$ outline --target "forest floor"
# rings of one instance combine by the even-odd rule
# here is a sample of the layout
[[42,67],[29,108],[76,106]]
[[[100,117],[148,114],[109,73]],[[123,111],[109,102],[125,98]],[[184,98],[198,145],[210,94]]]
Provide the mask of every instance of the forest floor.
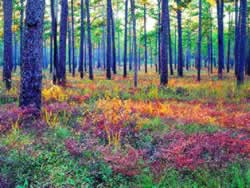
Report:
[[121,75],[113,76],[112,81],[107,81],[102,73],[96,73],[95,81],[83,80],[69,76],[67,84],[64,88],[52,85],[50,75],[44,72],[43,95],[43,107],[41,116],[32,115],[32,108],[22,109],[18,107],[19,77],[17,72],[13,77],[13,89],[5,92],[3,82],[0,83],[0,187],[125,187],[223,187],[250,187],[250,77],[241,87],[237,87],[233,74],[226,75],[222,81],[217,80],[217,75],[208,75],[203,71],[201,83],[196,81],[196,74],[194,70],[183,78],[170,77],[168,87],[159,87],[159,76],[155,73],[139,74],[139,88],[133,88],[133,74],[125,79]]

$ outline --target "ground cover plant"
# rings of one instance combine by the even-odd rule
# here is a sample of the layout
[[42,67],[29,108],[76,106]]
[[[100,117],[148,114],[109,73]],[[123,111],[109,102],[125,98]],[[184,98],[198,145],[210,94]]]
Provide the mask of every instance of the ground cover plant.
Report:
[[[1,187],[47,187],[172,187],[248,187],[250,183],[250,168],[249,164],[250,152],[250,119],[249,92],[249,81],[238,90],[231,77],[219,82],[223,87],[217,86],[218,82],[212,82],[213,77],[204,76],[204,81],[196,83],[191,75],[184,80],[176,77],[171,78],[173,83],[166,88],[151,84],[157,81],[157,74],[153,74],[141,86],[135,89],[119,75],[112,81],[104,81],[101,74],[93,82],[72,78],[65,87],[54,86],[48,82],[44,82],[42,115],[36,116],[31,108],[20,108],[15,101],[11,102],[7,99],[0,107],[0,141]],[[3,99],[17,97],[18,91],[14,89],[7,92],[1,89],[1,95]],[[140,74],[138,79],[143,82],[145,74]],[[203,95],[199,94],[202,89]],[[13,83],[18,85],[18,81]]]

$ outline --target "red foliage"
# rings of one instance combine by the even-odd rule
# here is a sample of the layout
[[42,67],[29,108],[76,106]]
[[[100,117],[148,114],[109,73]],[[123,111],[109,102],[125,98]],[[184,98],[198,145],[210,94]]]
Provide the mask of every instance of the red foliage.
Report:
[[25,121],[27,120],[36,118],[39,114],[36,108],[32,107],[26,107],[24,108],[18,107],[15,105],[6,105],[1,108],[0,111],[0,133],[3,133],[11,129],[14,124],[17,123],[20,125]]
[[82,148],[80,146],[78,142],[73,139],[69,139],[65,140],[65,146],[67,150],[71,155],[76,156],[80,156],[82,152]]
[[140,170],[140,164],[138,163],[140,158],[140,156],[139,151],[130,146],[129,147],[127,153],[125,153],[125,154],[120,151],[115,151],[117,152],[113,153],[110,147],[101,148],[100,150],[104,157],[104,160],[111,165],[112,170],[117,173],[120,173],[126,176],[133,176],[139,174]]
[[[206,164],[212,167],[220,166],[225,166],[229,162],[237,158],[238,155],[240,155],[244,158],[250,158],[250,139],[246,134],[242,133],[235,136],[230,132],[221,132],[213,134],[206,134],[186,135],[180,132],[172,132],[164,137],[163,141],[158,147],[157,152],[153,155],[157,160],[164,161],[169,164],[171,164],[178,168],[185,168],[194,169],[201,165]],[[152,163],[152,167],[158,169],[160,162]]]

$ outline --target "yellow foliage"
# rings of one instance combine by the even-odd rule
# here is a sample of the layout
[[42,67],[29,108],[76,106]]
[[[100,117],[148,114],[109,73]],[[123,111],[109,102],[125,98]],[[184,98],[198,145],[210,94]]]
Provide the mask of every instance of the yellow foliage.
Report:
[[207,0],[207,1],[211,6],[215,6],[216,4],[216,0]]
[[62,89],[61,87],[57,86],[52,86],[52,87],[48,89],[44,89],[42,92],[42,95],[45,101],[54,100],[58,100],[56,101],[62,102],[68,100],[68,95],[66,94],[65,93]]

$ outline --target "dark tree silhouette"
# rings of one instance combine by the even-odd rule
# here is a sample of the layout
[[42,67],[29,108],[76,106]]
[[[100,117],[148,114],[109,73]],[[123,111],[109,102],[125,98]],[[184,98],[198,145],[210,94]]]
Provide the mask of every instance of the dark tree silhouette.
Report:
[[71,29],[69,21],[67,25],[68,31],[68,59],[69,73],[73,72],[72,71],[72,49],[71,48],[72,42],[71,38],[72,39],[71,33]]
[[112,31],[112,35],[111,35],[112,37],[112,41],[111,39],[112,43],[112,69],[114,74],[116,74],[117,70],[116,72],[116,54],[115,39],[115,23],[113,13],[112,2],[111,5],[111,15],[110,13],[111,19]]
[[237,78],[237,82],[238,84],[242,84],[244,81],[244,72],[246,57],[246,29],[247,11],[247,0],[240,0],[240,21],[239,19],[240,25],[239,29],[240,35],[240,39],[239,43],[240,53],[238,65]]
[[112,38],[111,33],[111,16],[112,12],[111,7],[111,0],[107,0],[107,55],[106,53],[107,57],[107,65],[106,72],[107,70],[106,75],[107,79],[111,79],[111,63],[112,59],[111,50],[111,41],[112,43],[111,38]]
[[124,65],[123,63],[124,69],[123,76],[126,77],[127,75],[127,37],[128,39],[127,35],[127,31],[128,27],[127,29],[128,21],[128,0],[125,0],[125,23],[124,38],[124,60],[123,58],[124,63],[123,61]]
[[202,4],[201,0],[199,0],[199,21],[198,36],[198,54],[197,69],[197,80],[200,81],[201,79],[201,74],[200,76],[201,72],[200,74],[201,70],[201,48],[202,32],[202,16],[201,18],[202,14]]
[[21,4],[20,11],[20,27],[19,25],[20,29],[20,40],[19,38],[20,42],[20,51],[19,49],[20,57],[20,66],[22,63],[22,58],[21,60],[22,53],[23,39],[23,27],[24,13],[24,0],[20,0],[20,6]]
[[224,28],[223,24],[224,4],[224,0],[216,0],[217,8],[217,12],[218,30],[218,78],[221,79],[222,79],[223,68],[224,62]]
[[53,39],[53,48],[54,46],[53,55],[53,61],[54,65],[53,74],[53,83],[56,84],[58,79],[59,72],[58,67],[58,57],[57,40],[57,19],[55,11],[55,4],[54,0],[51,0],[51,13],[52,23],[51,21],[52,27],[51,25],[52,29]]
[[45,0],[37,0],[35,1],[31,0],[27,0],[26,10],[25,29],[24,33],[23,44],[22,64],[21,69],[21,75],[20,98],[20,106],[25,106],[34,105],[37,109],[41,109],[41,99],[42,77],[42,67],[43,45],[43,20],[44,16]]
[[229,15],[228,30],[228,37],[227,52],[227,73],[231,72],[230,71],[230,63],[231,49],[231,13],[229,10]]
[[157,35],[158,33],[158,71],[160,74],[161,68],[161,53],[160,55],[161,51],[161,0],[157,0],[157,3],[158,7],[157,5],[158,11],[158,21],[157,25],[158,29]]
[[148,63],[147,59],[148,55],[147,50],[147,30],[146,26],[147,20],[146,18],[147,14],[147,8],[145,2],[144,5],[144,59],[145,69],[145,73],[147,73],[147,61]]
[[11,89],[11,73],[13,64],[12,49],[12,4],[12,0],[5,0],[3,1],[4,19],[4,59],[3,76],[3,80],[5,83],[6,89]]
[[66,49],[67,33],[67,29],[68,11],[68,1],[66,0],[62,0],[61,3],[61,13],[60,30],[60,64],[58,65],[59,71],[59,77],[58,81],[60,85],[64,85],[66,80]]
[[131,16],[132,20],[133,38],[132,36],[133,40],[133,44],[134,60],[134,86],[137,87],[138,83],[138,73],[137,56],[137,44],[136,40],[137,42],[136,33],[136,24],[135,7],[135,2],[134,0],[130,0],[131,4]]
[[84,37],[85,35],[84,20],[85,15],[84,14],[84,4],[83,0],[81,0],[81,5],[80,3],[81,9],[81,24],[80,39],[80,48],[79,63],[79,67],[80,77],[83,78],[83,67],[84,51],[84,39],[85,41]]
[[75,74],[76,63],[75,58],[75,36],[74,21],[74,2],[75,1],[71,0],[71,20],[72,26],[71,24],[72,39],[72,75],[74,78]]
[[92,60],[92,48],[91,33],[90,13],[89,4],[89,0],[85,0],[86,9],[87,19],[87,26],[88,42],[88,55],[89,59],[88,57],[89,61],[89,79],[92,80],[94,79],[93,71]]
[[169,5],[167,5],[167,10],[168,8],[167,13],[167,29],[168,41],[169,57],[170,73],[172,75],[174,74],[173,67],[173,61],[172,46],[171,34],[170,23],[169,9]]
[[234,36],[234,58],[235,70],[235,74],[237,77],[238,65],[238,56],[239,56],[238,52],[240,51],[238,51],[239,47],[238,49],[239,34],[238,30],[239,24],[238,25],[239,21],[238,4],[238,0],[234,0],[235,6],[235,21]]
[[167,5],[168,7],[168,0],[162,0],[162,8],[161,6],[162,12],[161,30],[161,54],[161,67],[160,84],[162,85],[166,85],[168,82],[168,34],[167,36],[168,31],[167,26],[168,28],[168,17],[167,19],[168,11]]
[[182,37],[182,18],[181,5],[181,1],[179,0],[177,0],[177,5],[178,7],[177,12],[177,16],[178,32],[178,76],[183,77],[183,54]]

